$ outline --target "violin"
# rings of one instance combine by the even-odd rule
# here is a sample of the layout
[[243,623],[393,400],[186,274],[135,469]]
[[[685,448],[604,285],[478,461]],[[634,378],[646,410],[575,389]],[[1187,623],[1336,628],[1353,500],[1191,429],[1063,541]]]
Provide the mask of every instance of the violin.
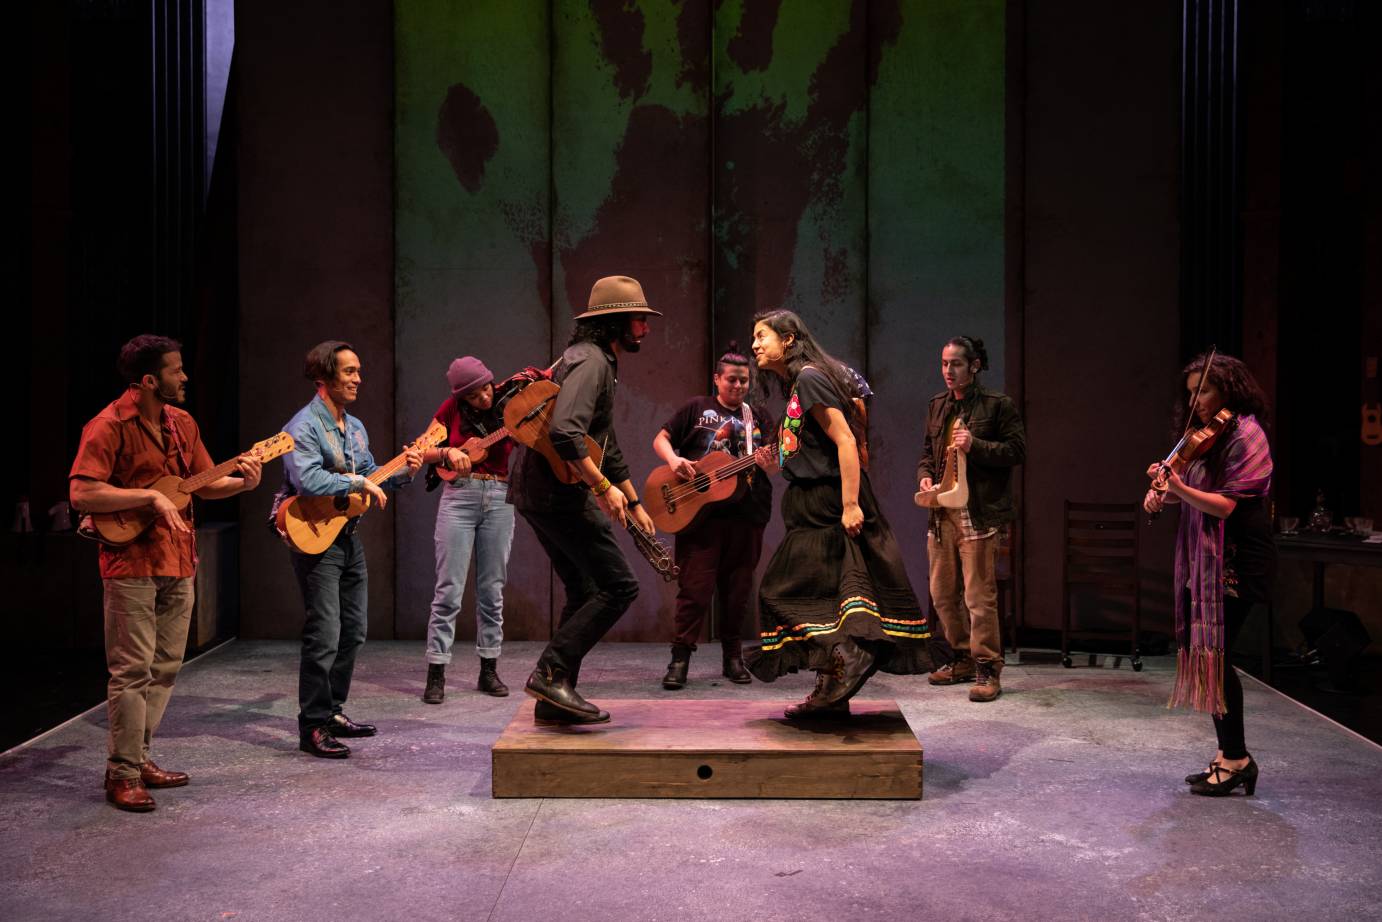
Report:
[[1161,473],[1152,481],[1151,488],[1159,492],[1166,492],[1170,472],[1181,476],[1190,463],[1203,457],[1209,452],[1233,419],[1233,413],[1224,407],[1204,427],[1189,430],[1161,463]]

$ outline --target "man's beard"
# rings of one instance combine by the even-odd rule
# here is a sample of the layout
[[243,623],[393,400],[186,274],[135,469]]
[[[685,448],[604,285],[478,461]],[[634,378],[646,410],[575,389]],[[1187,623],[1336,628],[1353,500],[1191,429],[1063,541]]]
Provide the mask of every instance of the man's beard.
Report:
[[623,351],[630,353],[635,353],[641,350],[641,341],[636,339],[627,333],[622,335],[620,340]]

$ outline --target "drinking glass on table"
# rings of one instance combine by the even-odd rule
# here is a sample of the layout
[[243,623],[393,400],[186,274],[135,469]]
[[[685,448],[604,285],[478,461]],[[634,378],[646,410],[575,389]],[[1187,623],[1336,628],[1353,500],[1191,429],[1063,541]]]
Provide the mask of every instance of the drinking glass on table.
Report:
[[1281,535],[1292,535],[1296,534],[1300,524],[1300,520],[1298,516],[1281,516],[1278,521]]

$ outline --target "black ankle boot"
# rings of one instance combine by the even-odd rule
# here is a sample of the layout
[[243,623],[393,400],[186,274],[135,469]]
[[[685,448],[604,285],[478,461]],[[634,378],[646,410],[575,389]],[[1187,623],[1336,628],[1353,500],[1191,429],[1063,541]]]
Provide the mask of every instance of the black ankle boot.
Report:
[[481,667],[477,686],[480,691],[495,697],[504,697],[509,695],[509,688],[502,682],[497,674],[497,658],[480,658]]
[[425,689],[422,696],[422,702],[432,704],[441,704],[444,698],[445,676],[445,666],[441,664],[429,664],[427,673]]
[[563,670],[540,663],[527,680],[524,691],[531,696],[577,716],[588,717],[600,714],[600,709],[584,699],[573,687],[569,677]]
[[672,659],[662,680],[662,688],[669,690],[675,690],[683,688],[687,682],[691,649],[680,645],[672,645]]
[[753,678],[745,667],[741,653],[726,653],[723,657],[723,675],[732,682],[736,684],[750,684]]

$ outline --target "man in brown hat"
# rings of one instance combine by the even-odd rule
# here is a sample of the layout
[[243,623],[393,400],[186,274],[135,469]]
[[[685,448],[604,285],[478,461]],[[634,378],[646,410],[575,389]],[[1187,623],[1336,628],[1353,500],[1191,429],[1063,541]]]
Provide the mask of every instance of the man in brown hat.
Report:
[[[582,698],[575,689],[582,659],[619,619],[637,597],[639,583],[612,532],[611,523],[624,527],[627,517],[651,534],[655,527],[638,499],[613,429],[613,409],[618,360],[624,354],[638,352],[649,329],[648,317],[662,315],[649,307],[640,284],[627,276],[602,277],[593,287],[587,309],[578,316],[568,344],[552,375],[561,388],[548,427],[555,453],[575,467],[581,481],[574,485],[562,484],[541,454],[522,448],[514,469],[510,500],[533,529],[563,583],[566,597],[558,628],[526,684],[525,691],[537,699],[536,719],[573,723],[607,722],[610,715]],[[598,467],[587,451],[586,436],[603,447],[603,461]]]

